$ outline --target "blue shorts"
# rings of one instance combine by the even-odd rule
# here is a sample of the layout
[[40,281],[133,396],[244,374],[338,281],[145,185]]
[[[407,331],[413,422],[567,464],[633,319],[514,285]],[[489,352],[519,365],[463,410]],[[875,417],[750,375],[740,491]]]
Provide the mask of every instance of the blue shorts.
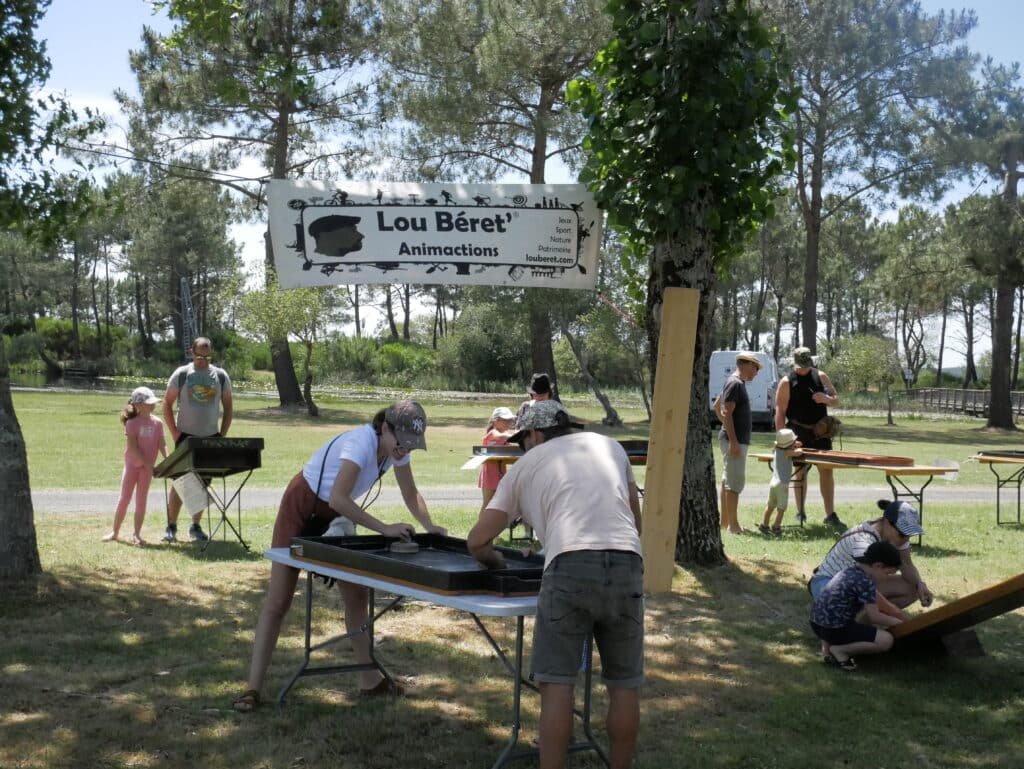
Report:
[[637,688],[643,685],[644,600],[643,591],[643,563],[641,557],[634,552],[586,550],[561,553],[547,566],[543,575],[535,623],[532,662],[532,679],[545,683],[574,684],[581,665],[586,641],[593,635],[600,657],[603,683],[608,687]]
[[828,584],[832,577],[827,575],[815,574],[810,580],[808,584],[810,593],[813,599],[816,599],[824,588]]

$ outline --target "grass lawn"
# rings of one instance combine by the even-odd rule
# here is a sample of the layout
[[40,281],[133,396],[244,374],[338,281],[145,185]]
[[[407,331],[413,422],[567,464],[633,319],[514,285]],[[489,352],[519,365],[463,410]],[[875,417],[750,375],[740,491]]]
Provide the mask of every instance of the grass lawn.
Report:
[[[259,554],[269,543],[274,510],[246,509],[245,533],[253,553],[232,542],[215,542],[203,558],[191,545],[134,547],[99,542],[110,515],[37,514],[36,525],[45,576],[33,585],[0,589],[0,767],[44,769],[71,767],[249,767],[291,769],[310,767],[478,767],[491,765],[507,740],[512,686],[470,617],[415,601],[380,622],[380,656],[394,673],[408,681],[412,696],[396,702],[366,702],[354,696],[351,676],[326,676],[300,680],[281,714],[268,704],[249,716],[233,713],[229,701],[242,690],[254,625],[270,567]],[[976,628],[988,656],[976,659],[863,658],[861,672],[848,674],[823,667],[807,624],[809,601],[803,583],[835,537],[829,530],[788,528],[782,540],[728,536],[729,564],[718,569],[677,569],[671,593],[648,596],[646,662],[638,767],[902,767],[1019,769],[1024,751],[1024,613],[1018,610]],[[110,489],[117,484],[123,440],[116,417],[122,397],[18,392],[14,400],[27,440],[33,487]],[[1024,571],[1024,527],[995,525],[991,493],[974,505],[928,504],[928,518],[937,522],[914,557],[941,604]],[[366,421],[373,409],[365,403],[326,402],[323,425],[267,407],[267,402],[242,398],[233,435],[261,435],[267,440],[259,486],[283,485],[313,449],[339,428]],[[846,418],[845,448],[911,456],[924,463],[938,456],[961,460],[983,447],[1007,447],[1009,441],[977,430],[978,423],[901,419],[898,428],[884,428],[878,419]],[[472,484],[471,475],[457,469],[481,434],[492,403],[432,403],[427,399],[429,452],[415,457],[421,485]],[[263,696],[271,699],[302,659],[301,595],[285,626]],[[343,630],[340,599],[321,598],[312,631],[319,640]],[[475,509],[432,508],[435,519],[463,536],[475,518]],[[992,488],[988,470],[969,462],[956,483]],[[523,741],[535,738],[539,700],[525,695]],[[512,621],[490,620],[500,644],[509,649],[514,637]],[[630,411],[622,437],[647,434],[641,414]],[[603,744],[604,689],[595,687],[595,727]],[[748,522],[764,500],[751,500],[741,513]],[[397,507],[374,510],[391,521],[404,517]],[[599,766],[586,755],[571,758],[573,767]],[[856,473],[843,473],[839,483],[856,483]],[[590,420],[601,412],[573,407]]]

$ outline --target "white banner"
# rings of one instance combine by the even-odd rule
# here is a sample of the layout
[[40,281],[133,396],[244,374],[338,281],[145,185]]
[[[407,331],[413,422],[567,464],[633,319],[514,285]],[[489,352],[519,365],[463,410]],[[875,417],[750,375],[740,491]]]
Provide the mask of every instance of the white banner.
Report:
[[344,181],[331,184],[306,181],[272,180],[268,188],[271,238],[281,288],[346,284],[406,284],[498,285],[592,290],[596,285],[598,248],[601,240],[602,217],[592,196],[583,185],[473,184]]

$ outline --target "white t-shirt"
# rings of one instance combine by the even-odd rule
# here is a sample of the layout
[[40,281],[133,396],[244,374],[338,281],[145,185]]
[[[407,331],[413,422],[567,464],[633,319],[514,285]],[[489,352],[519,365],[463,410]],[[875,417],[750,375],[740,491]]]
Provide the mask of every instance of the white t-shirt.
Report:
[[341,434],[320,447],[303,468],[303,475],[307,483],[320,499],[328,501],[342,462],[348,459],[361,469],[350,496],[355,498],[366,493],[380,477],[393,465],[405,466],[409,463],[411,455],[407,454],[396,463],[390,454],[379,465],[376,458],[378,439],[372,425],[364,425]]
[[580,432],[556,437],[531,449],[511,467],[501,481],[488,507],[503,511],[510,523],[520,516],[532,527],[544,547],[546,565],[563,552],[586,550],[616,550],[642,553],[640,539],[629,503],[629,485],[635,481],[628,457],[618,442],[596,433]]

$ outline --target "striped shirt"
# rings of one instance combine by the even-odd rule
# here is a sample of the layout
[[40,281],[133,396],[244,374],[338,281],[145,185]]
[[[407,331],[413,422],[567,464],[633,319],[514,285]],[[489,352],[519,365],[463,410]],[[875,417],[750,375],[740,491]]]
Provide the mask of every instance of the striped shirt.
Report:
[[[880,541],[880,537],[875,530],[874,525],[879,519],[875,519],[852,527],[845,532],[826,555],[816,572],[816,576],[825,576],[830,578],[847,568],[856,564],[855,558],[863,555],[872,543]],[[908,550],[910,546],[909,541],[896,549],[903,550]]]

